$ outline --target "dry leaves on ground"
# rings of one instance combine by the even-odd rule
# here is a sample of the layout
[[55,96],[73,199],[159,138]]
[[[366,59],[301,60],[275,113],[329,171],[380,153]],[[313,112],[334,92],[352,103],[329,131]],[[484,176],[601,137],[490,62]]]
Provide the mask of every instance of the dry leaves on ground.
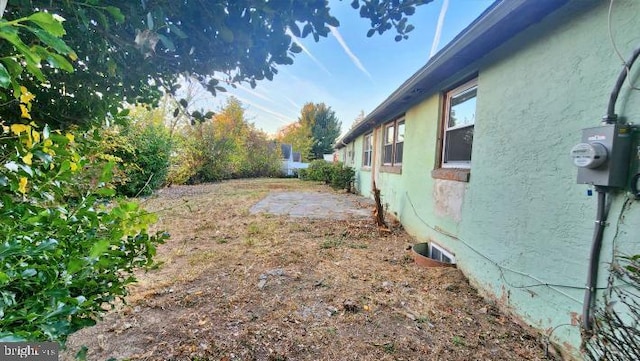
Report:
[[545,356],[536,339],[481,298],[457,269],[427,269],[416,267],[406,249],[415,241],[400,229],[381,233],[371,219],[322,220],[250,213],[249,208],[271,191],[301,191],[334,192],[325,187],[293,180],[262,179],[166,188],[144,204],[160,215],[159,227],[170,232],[173,237],[159,249],[158,260],[163,263],[157,270],[140,274],[140,282],[132,287],[127,306],[111,313],[95,327],[81,331],[72,337],[64,360],[84,345],[89,347],[89,360],[123,359],[142,360],[542,360]]

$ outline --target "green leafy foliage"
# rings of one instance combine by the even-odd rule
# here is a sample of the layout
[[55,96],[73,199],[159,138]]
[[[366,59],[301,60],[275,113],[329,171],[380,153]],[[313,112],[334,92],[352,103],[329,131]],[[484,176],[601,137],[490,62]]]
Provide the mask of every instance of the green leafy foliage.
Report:
[[292,144],[293,148],[301,152],[303,161],[318,159],[323,159],[323,155],[329,153],[333,153],[333,144],[339,135],[341,128],[341,123],[338,119],[334,111],[323,103],[316,104],[309,102],[304,105],[299,116],[298,121],[280,130],[278,137],[278,141],[285,144]]
[[170,165],[167,180],[167,184],[191,184],[196,183],[201,177],[200,172],[206,160],[204,150],[199,147],[200,139],[189,137],[187,132],[175,134],[172,139],[175,149],[170,159]]
[[324,160],[313,160],[307,169],[301,169],[299,173],[299,177],[304,180],[317,181],[321,181],[335,189],[341,189],[350,190],[355,174],[354,169],[346,166],[339,162],[335,163],[331,163]]
[[359,9],[361,17],[369,19],[371,28],[367,33],[367,37],[370,37],[377,33],[382,34],[391,29],[395,29],[397,34],[394,39],[397,41],[408,38],[408,33],[414,30],[414,26],[408,23],[408,17],[414,14],[417,6],[429,3],[433,0],[407,0],[403,1],[391,0],[353,0],[350,5],[355,9]]
[[[112,305],[127,294],[126,285],[135,281],[134,270],[139,267],[151,267],[157,244],[163,242],[166,236],[160,233],[150,234],[147,229],[155,220],[155,216],[143,210],[136,203],[112,199],[114,192],[108,186],[113,164],[99,163],[89,147],[95,146],[90,134],[51,131],[46,127],[39,131],[31,125],[15,124],[4,126],[0,141],[0,252],[0,340],[53,340],[63,343],[69,334],[84,327],[94,324],[103,312],[105,305]],[[88,180],[86,174],[95,175]]]
[[279,130],[276,138],[279,143],[284,144],[291,144],[293,149],[301,153],[302,161],[306,162],[312,159],[311,152],[313,140],[310,127],[299,121],[290,124]]
[[[226,84],[246,82],[254,88],[259,80],[273,80],[279,66],[293,64],[295,55],[302,50],[292,39],[292,35],[300,38],[313,37],[315,41],[330,34],[329,26],[339,26],[339,21],[331,14],[328,2],[312,0],[282,1],[232,1],[228,0],[186,1],[77,0],[71,1],[30,0],[10,0],[0,27],[0,36],[7,40],[0,44],[0,54],[16,54],[21,58],[3,57],[0,69],[0,87],[8,85],[8,79],[18,79],[37,95],[35,118],[62,126],[100,121],[118,112],[121,102],[156,104],[161,95],[160,88],[174,93],[176,81],[181,74],[190,74],[213,94],[225,90],[218,84],[208,86],[212,79]],[[416,6],[428,1],[363,0],[355,2],[362,16],[370,19],[373,31],[381,34],[393,28],[403,39],[412,29],[405,16],[412,14]],[[3,119],[17,119],[15,110],[1,108],[0,115]],[[71,70],[71,63],[65,57],[75,61],[75,73],[45,71],[51,68]],[[47,79],[49,87],[38,87]],[[9,97],[10,93],[0,91],[0,96]],[[26,63],[25,72],[20,65],[23,59]],[[65,19],[63,29],[59,19]],[[60,36],[66,31],[63,42]],[[38,9],[38,15],[31,14]],[[20,27],[13,26],[20,21]]]
[[330,184],[332,188],[337,189],[343,189],[351,192],[351,188],[355,175],[355,170],[352,168],[344,165],[340,163],[334,163],[332,166],[331,179]]
[[333,144],[340,134],[341,128],[341,123],[338,119],[334,111],[323,103],[319,104],[314,104],[312,131],[312,135],[313,143],[311,151],[315,159],[323,159],[323,155],[326,154],[333,153]]
[[230,97],[224,107],[210,119],[181,129],[176,136],[177,142],[169,176],[169,182],[175,184],[210,182],[236,178],[267,177],[279,175],[281,166],[279,153],[273,143],[264,132],[258,130],[245,119],[244,110],[241,102],[234,97]]
[[131,197],[149,195],[165,183],[169,170],[171,153],[173,148],[172,141],[169,131],[162,122],[161,114],[156,111],[150,111],[140,108],[137,113],[129,123],[119,127],[120,136],[124,138],[126,146],[118,148],[113,154],[122,160],[120,164],[125,179],[117,186],[117,193]]
[[273,177],[280,176],[281,172],[281,162],[280,155],[273,141],[271,141],[265,133],[255,130],[247,134],[245,141],[245,147],[244,160],[241,164],[240,173],[241,177]]
[[329,184],[331,181],[332,168],[332,164],[324,160],[315,160],[310,163],[308,167],[302,176],[304,180],[317,181],[325,182],[325,184]]
[[0,90],[0,99],[4,101],[8,100],[12,91],[14,97],[18,98],[21,94],[20,88],[24,79],[28,78],[41,83],[46,81],[44,70],[59,69],[69,73],[74,71],[73,67],[70,62],[77,60],[77,54],[61,39],[66,32],[60,19],[47,12],[39,11],[31,14],[26,13],[22,16],[10,21],[0,18],[0,37],[3,41],[0,50],[4,57],[0,58]]

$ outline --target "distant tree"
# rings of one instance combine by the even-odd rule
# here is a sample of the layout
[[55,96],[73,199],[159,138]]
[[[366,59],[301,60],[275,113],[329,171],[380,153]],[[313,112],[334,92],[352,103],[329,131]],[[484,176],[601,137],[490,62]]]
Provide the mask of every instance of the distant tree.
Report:
[[311,151],[313,143],[311,127],[299,121],[290,124],[280,129],[276,137],[277,141],[282,144],[291,144],[294,151],[301,153],[302,161],[306,162],[312,159],[311,156]]
[[341,123],[336,116],[335,112],[331,108],[326,106],[324,103],[314,105],[314,122],[312,128],[312,137],[313,139],[312,152],[315,159],[323,159],[323,155],[329,153],[333,153],[333,146],[335,141],[340,134],[341,130]]
[[244,142],[246,151],[244,160],[242,163],[241,173],[243,177],[273,177],[281,174],[281,161],[280,152],[278,148],[273,147],[273,142],[265,132],[255,129],[252,124]]
[[323,103],[316,104],[309,102],[303,106],[297,122],[291,124],[280,130],[277,139],[280,143],[292,144],[295,151],[301,152],[303,161],[307,161],[317,159],[323,159],[323,154],[329,153],[333,153],[333,144],[339,135],[341,130],[341,123],[337,118],[334,111],[329,107]]
[[245,111],[240,101],[234,97],[228,97],[225,105],[213,118],[213,126],[216,143],[224,149],[226,153],[227,161],[226,167],[229,173],[224,175],[224,178],[237,178],[243,176],[241,170],[243,162],[246,160],[248,151],[246,147],[246,141],[252,130],[245,117]]

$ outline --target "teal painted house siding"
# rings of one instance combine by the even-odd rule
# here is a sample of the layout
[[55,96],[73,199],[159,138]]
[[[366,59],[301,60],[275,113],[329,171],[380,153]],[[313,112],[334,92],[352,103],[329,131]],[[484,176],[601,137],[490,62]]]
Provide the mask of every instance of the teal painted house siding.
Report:
[[[484,60],[480,67],[478,104],[470,187],[465,199],[460,236],[499,264],[532,276],[528,277],[493,266],[464,247],[456,247],[461,267],[471,274],[473,269],[485,269],[481,276],[471,276],[536,327],[544,329],[575,321],[576,316],[581,314],[585,281],[595,217],[595,197],[586,197],[586,186],[576,184],[576,170],[568,159],[568,150],[579,141],[581,129],[598,125],[605,112],[610,91],[621,68],[608,37],[607,24],[607,3],[581,12],[561,10],[527,32],[515,38]],[[640,43],[640,34],[623,29],[637,29],[636,15],[640,12],[640,2],[616,2],[613,27],[618,42],[628,52]],[[640,96],[625,89],[618,107],[618,114],[632,119],[640,113]],[[606,263],[611,261],[613,226],[606,230],[601,260],[600,286],[606,286]],[[577,327],[565,327],[553,333],[575,345],[579,344],[579,333]],[[610,221],[614,225],[625,197],[621,194],[613,198]],[[541,283],[576,287],[521,287]],[[633,243],[628,234],[618,239],[619,246]],[[640,218],[638,211],[627,214],[630,219]]]
[[[621,61],[615,54],[609,38],[607,21],[608,3],[571,2],[440,84],[438,92],[425,95],[425,99],[405,111],[406,133],[401,174],[385,172],[380,166],[381,127],[377,127],[374,167],[370,170],[362,170],[362,134],[355,141],[360,162],[356,168],[360,193],[370,197],[371,179],[375,179],[388,211],[399,218],[407,231],[419,240],[436,242],[455,255],[459,267],[483,294],[545,334],[554,329],[552,339],[575,354],[580,341],[578,318],[582,312],[582,303],[595,217],[596,199],[586,195],[587,186],[576,184],[576,170],[569,158],[569,149],[580,140],[582,128],[597,126],[605,112],[609,94],[621,69]],[[443,92],[477,72],[478,92],[470,181],[464,182],[433,178],[431,171],[437,166]],[[623,252],[640,253],[640,206],[636,200],[623,212],[622,207],[627,194],[618,191],[612,198],[601,258],[599,287],[606,286],[607,269],[614,247]],[[626,58],[640,43],[637,15],[640,11],[640,1],[615,1],[612,16],[612,29],[616,43]],[[640,123],[640,92],[623,87],[616,109],[618,114],[632,122]],[[640,75],[637,65],[630,78],[638,82]],[[639,172],[636,159],[630,173]],[[616,226],[619,233],[614,240]]]

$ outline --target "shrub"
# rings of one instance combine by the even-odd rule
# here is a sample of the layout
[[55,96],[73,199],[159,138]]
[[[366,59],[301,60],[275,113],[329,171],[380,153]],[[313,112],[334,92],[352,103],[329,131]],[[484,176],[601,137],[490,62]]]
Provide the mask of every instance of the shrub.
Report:
[[122,128],[122,134],[128,147],[120,149],[114,154],[122,159],[123,170],[126,177],[124,182],[117,187],[118,194],[134,197],[140,195],[149,195],[164,184],[168,175],[170,155],[172,150],[172,140],[167,128],[162,123],[151,121],[139,121]]
[[[0,341],[49,340],[64,343],[68,335],[95,322],[104,312],[105,305],[114,306],[117,299],[122,299],[127,293],[126,286],[136,280],[134,270],[139,267],[151,267],[157,244],[162,243],[167,236],[160,233],[150,234],[147,229],[155,220],[155,216],[141,209],[137,203],[112,199],[114,191],[108,187],[114,163],[96,164],[99,159],[89,147],[96,145],[89,133],[82,134],[51,132],[46,127],[40,132],[30,125],[14,124],[2,128],[0,141],[0,293]],[[99,172],[91,171],[102,165]]]
[[604,292],[603,302],[594,315],[592,332],[583,333],[583,345],[587,352],[588,359],[595,361],[600,360],[640,360],[640,350],[638,346],[640,335],[638,328],[640,321],[640,254],[629,256],[617,254],[610,266],[607,288]]
[[337,189],[344,189],[351,192],[351,186],[354,179],[355,173],[354,169],[350,167],[345,166],[340,163],[334,163],[331,169],[331,180],[330,184],[332,188]]
[[327,184],[331,183],[332,172],[332,164],[324,160],[318,159],[320,160],[315,160],[310,163],[307,169],[307,180],[316,181],[321,181]]
[[175,182],[179,183],[195,184],[205,182],[213,182],[231,178],[235,171],[235,164],[231,161],[235,146],[229,139],[219,137],[216,131],[215,125],[211,120],[203,123],[199,123],[184,129],[184,133],[181,136],[180,148],[176,151],[177,156],[174,159],[174,164],[172,167],[172,179],[177,179],[176,175],[183,173],[182,179],[186,178],[186,182]]
[[299,174],[302,180],[321,181],[332,186],[333,189],[345,189],[349,191],[351,189],[351,185],[355,175],[355,172],[352,168],[345,166],[341,163],[332,163],[322,160],[313,160],[307,169],[300,169]]
[[282,165],[280,153],[269,139],[266,133],[258,130],[251,126],[243,141],[241,161],[241,173],[242,177],[274,177],[279,176],[282,172]]
[[280,175],[281,169],[281,159],[279,153],[268,138],[266,134],[246,124],[242,126],[246,128],[238,137],[233,137],[218,124],[213,121],[206,121],[184,129],[178,136],[177,146],[172,156],[170,169],[169,182],[180,184],[187,183],[191,184],[205,182],[211,182],[234,178],[271,177]]
[[167,178],[167,183],[172,184],[186,184],[191,182],[197,175],[203,167],[204,162],[202,149],[198,149],[198,144],[191,138],[180,135],[174,135],[173,140],[174,148],[170,158],[170,165]]

